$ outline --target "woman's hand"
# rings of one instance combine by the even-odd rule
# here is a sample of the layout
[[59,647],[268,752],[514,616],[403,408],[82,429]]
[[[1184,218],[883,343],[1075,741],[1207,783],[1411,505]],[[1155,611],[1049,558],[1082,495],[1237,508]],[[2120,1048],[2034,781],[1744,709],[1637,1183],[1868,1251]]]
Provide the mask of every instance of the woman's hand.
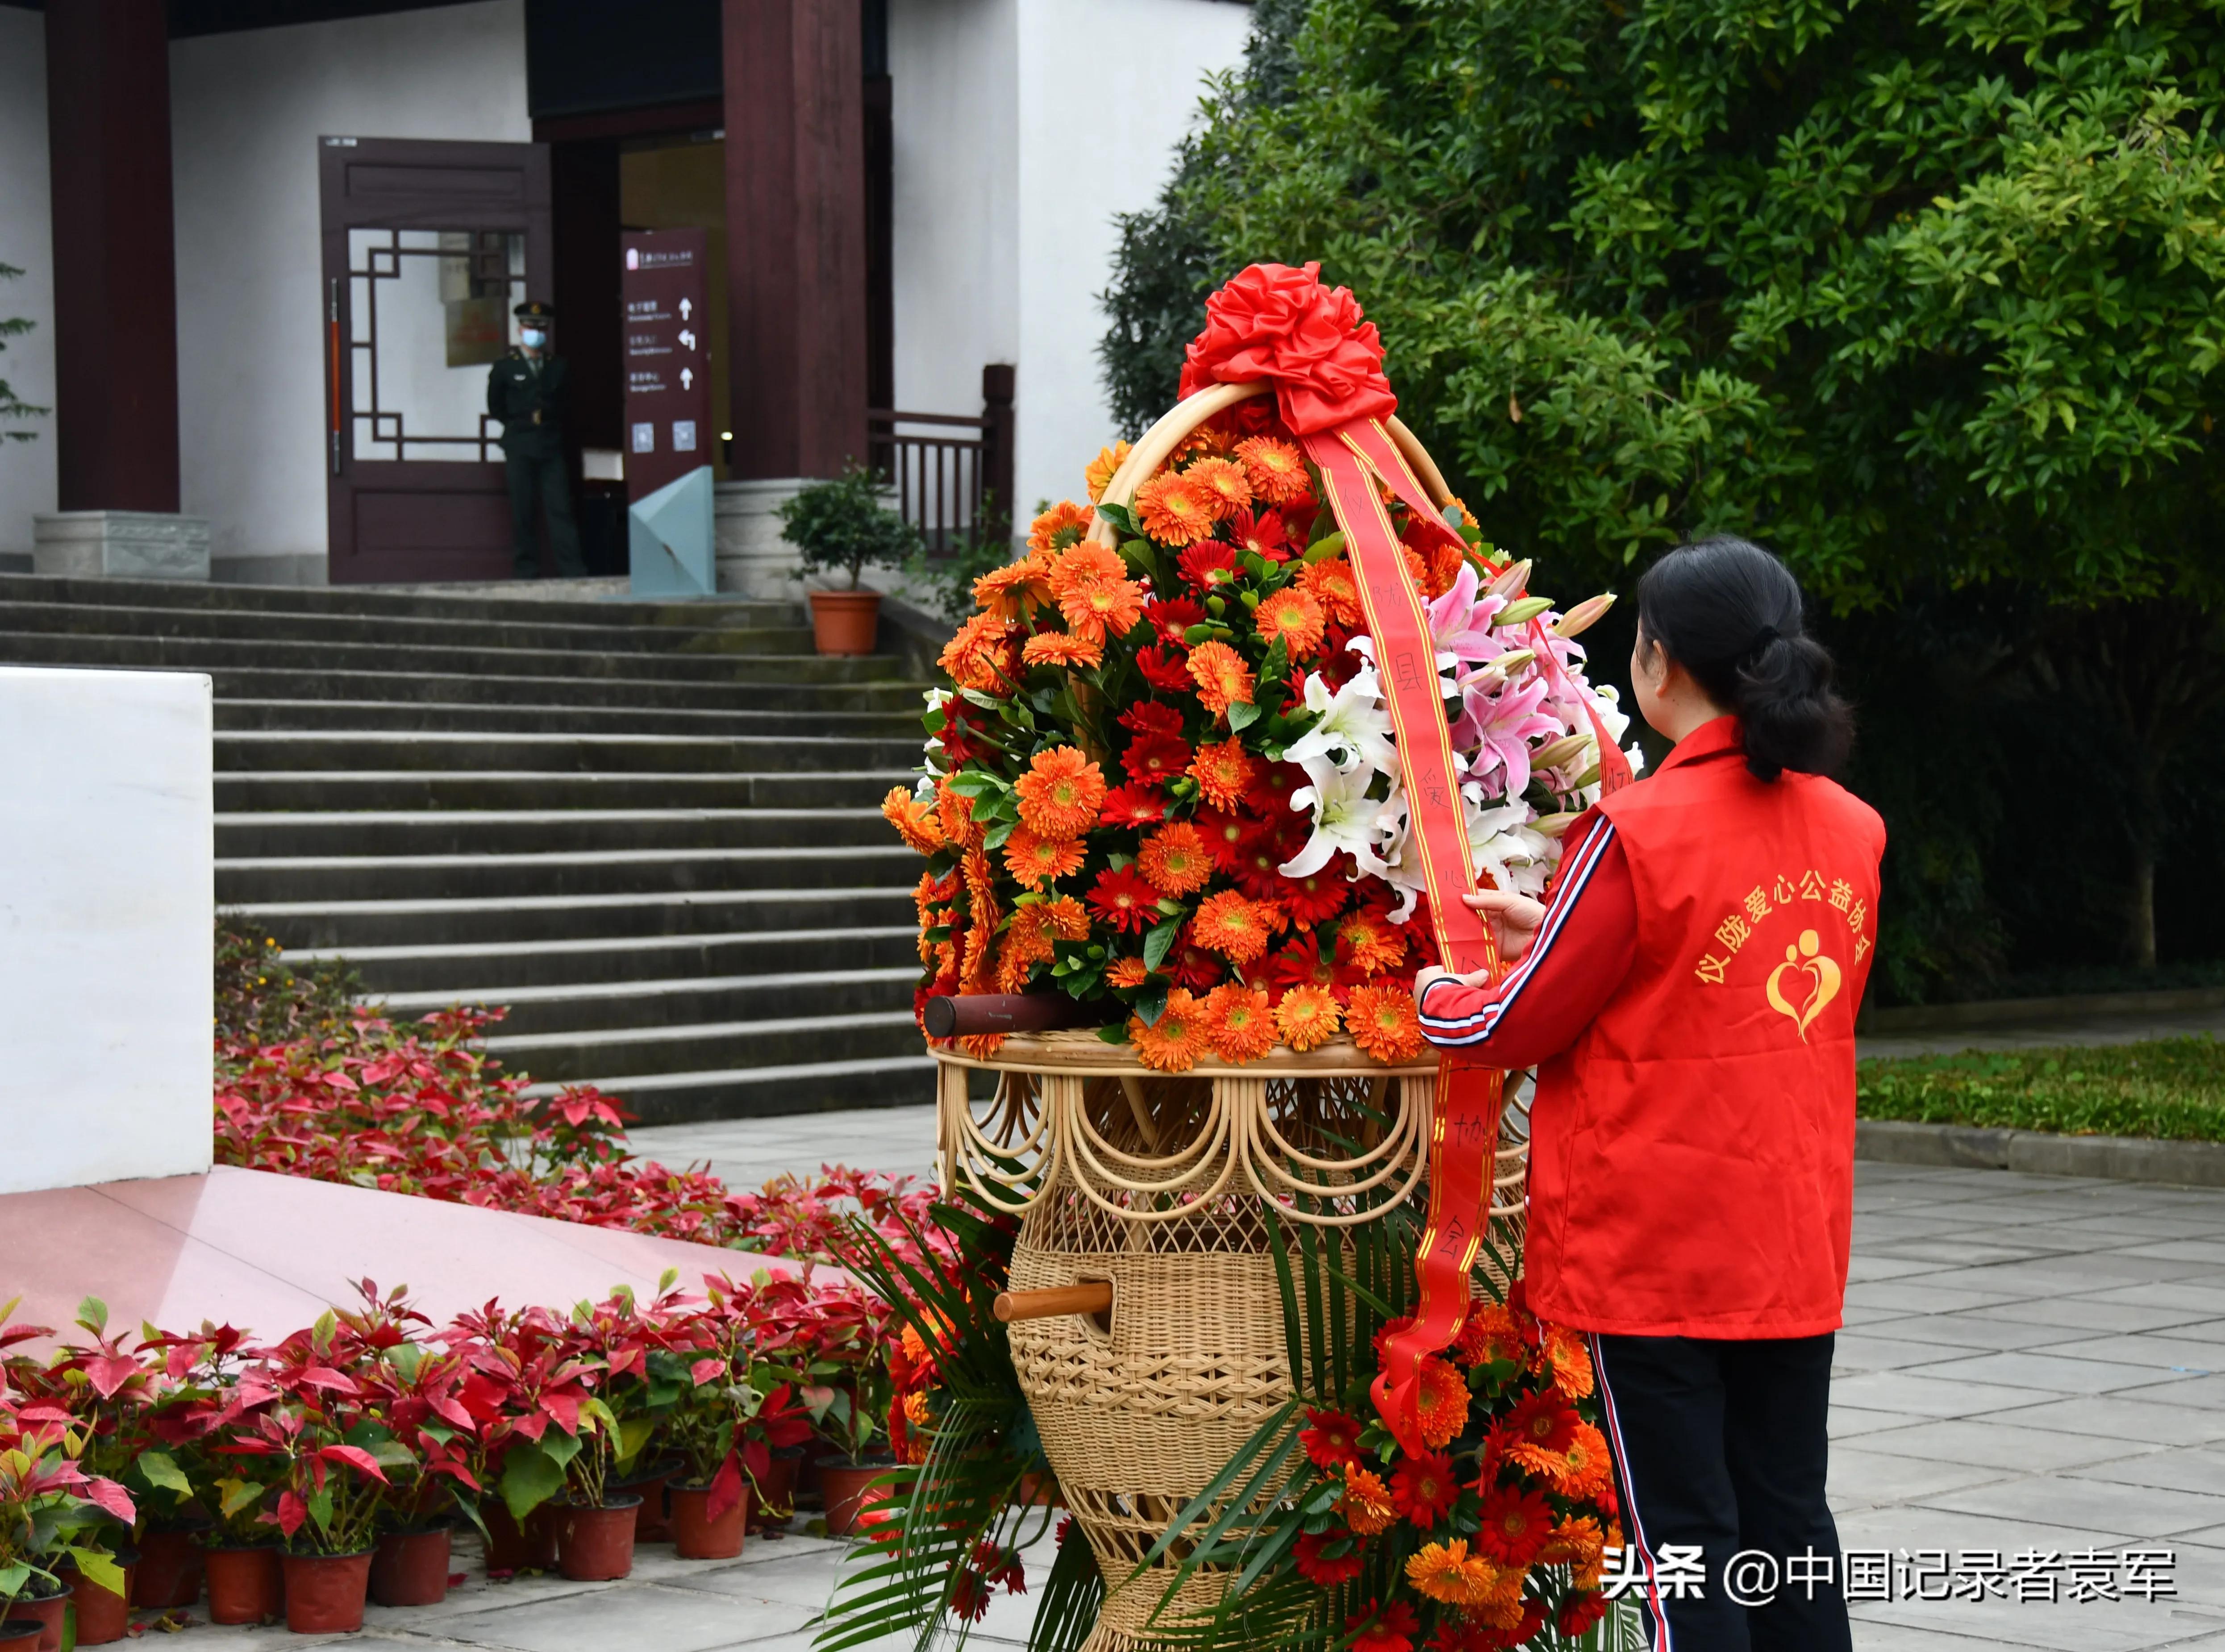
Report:
[[1546,908],[1539,902],[1510,889],[1479,889],[1462,897],[1467,905],[1484,916],[1490,924],[1502,959],[1509,965],[1520,960],[1527,953],[1543,921]]

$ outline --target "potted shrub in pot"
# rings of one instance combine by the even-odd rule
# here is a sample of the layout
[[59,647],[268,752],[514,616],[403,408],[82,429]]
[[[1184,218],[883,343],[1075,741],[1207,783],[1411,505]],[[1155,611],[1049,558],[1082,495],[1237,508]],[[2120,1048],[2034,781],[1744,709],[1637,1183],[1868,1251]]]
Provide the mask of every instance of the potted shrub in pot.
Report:
[[386,1334],[422,1317],[407,1309],[398,1291],[342,1320],[366,1346],[378,1351],[359,1368],[357,1379],[376,1418],[400,1450],[391,1453],[390,1479],[379,1494],[381,1533],[369,1577],[369,1598],[385,1607],[438,1605],[447,1596],[452,1557],[451,1531],[460,1491],[477,1493],[481,1488],[472,1459],[477,1441],[475,1422],[455,1396],[466,1371],[462,1357]]
[[805,575],[827,581],[826,587],[808,590],[817,651],[822,655],[866,655],[873,652],[881,593],[862,585],[862,572],[869,565],[900,566],[925,548],[917,529],[883,504],[878,477],[865,466],[852,465],[838,478],[809,484],[778,508],[783,540],[797,547]]
[[[120,1596],[128,1589],[125,1576],[109,1546],[136,1520],[137,1511],[126,1489],[111,1479],[88,1475],[76,1458],[84,1437],[73,1429],[68,1411],[35,1396],[0,1397],[0,1619],[35,1621],[42,1626],[36,1645],[58,1649],[72,1592],[60,1574],[67,1570]],[[45,1333],[41,1327],[10,1326],[0,1333],[0,1345]],[[13,1302],[0,1309],[3,1325]]]
[[564,1577],[574,1581],[606,1581],[625,1578],[632,1569],[636,1520],[641,1497],[611,1483],[621,1426],[618,1417],[601,1398],[591,1398],[581,1407],[576,1446],[564,1473],[568,1500],[560,1517],[559,1564]]

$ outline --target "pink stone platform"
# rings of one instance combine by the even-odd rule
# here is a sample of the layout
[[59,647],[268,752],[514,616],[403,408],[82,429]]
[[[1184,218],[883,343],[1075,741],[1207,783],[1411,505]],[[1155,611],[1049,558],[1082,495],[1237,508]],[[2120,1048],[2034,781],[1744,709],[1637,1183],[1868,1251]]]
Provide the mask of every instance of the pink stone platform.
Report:
[[794,1274],[802,1265],[783,1258],[243,1168],[219,1166],[206,1174],[0,1195],[0,1303],[21,1293],[16,1320],[66,1328],[88,1294],[108,1304],[111,1331],[135,1330],[143,1322],[180,1332],[213,1320],[274,1339],[312,1323],[328,1307],[358,1302],[352,1282],[369,1277],[384,1290],[406,1283],[415,1306],[441,1326],[460,1312],[498,1298],[504,1306],[567,1307],[625,1283],[647,1296],[667,1269],[677,1269],[682,1288],[699,1290],[704,1275]]

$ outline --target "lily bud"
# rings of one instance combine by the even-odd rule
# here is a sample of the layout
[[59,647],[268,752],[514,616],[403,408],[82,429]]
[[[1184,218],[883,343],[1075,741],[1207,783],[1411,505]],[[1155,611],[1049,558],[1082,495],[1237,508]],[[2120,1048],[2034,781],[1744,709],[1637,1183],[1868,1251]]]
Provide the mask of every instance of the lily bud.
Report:
[[1534,661],[1537,656],[1533,649],[1523,649],[1510,651],[1481,666],[1474,674],[1475,679],[1498,678],[1502,680],[1511,678],[1513,674]]
[[1577,813],[1569,812],[1542,816],[1531,823],[1531,829],[1549,839],[1558,839],[1580,816]]
[[1493,627],[1504,628],[1521,625],[1549,611],[1552,605],[1552,599],[1544,597],[1526,597],[1510,604],[1493,618]]
[[1587,733],[1575,733],[1557,738],[1531,752],[1531,762],[1533,770],[1557,768],[1579,754],[1592,743],[1593,737]]
[[1505,598],[1510,597],[1525,588],[1532,566],[1531,560],[1525,559],[1509,566],[1493,581],[1486,594]]
[[1551,629],[1554,635],[1564,639],[1573,638],[1592,626],[1611,609],[1616,600],[1616,593],[1606,592],[1585,600],[1567,612]]

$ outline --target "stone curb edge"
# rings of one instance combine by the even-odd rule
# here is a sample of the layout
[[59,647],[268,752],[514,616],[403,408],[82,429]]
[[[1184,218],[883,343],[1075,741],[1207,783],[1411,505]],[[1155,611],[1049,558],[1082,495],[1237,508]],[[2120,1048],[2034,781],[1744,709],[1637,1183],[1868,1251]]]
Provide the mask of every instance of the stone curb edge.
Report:
[[2138,1138],[2063,1136],[2041,1132],[1902,1121],[1858,1119],[1855,1158],[1875,1161],[1953,1168],[2006,1169],[2025,1173],[2225,1188],[2225,1143]]

